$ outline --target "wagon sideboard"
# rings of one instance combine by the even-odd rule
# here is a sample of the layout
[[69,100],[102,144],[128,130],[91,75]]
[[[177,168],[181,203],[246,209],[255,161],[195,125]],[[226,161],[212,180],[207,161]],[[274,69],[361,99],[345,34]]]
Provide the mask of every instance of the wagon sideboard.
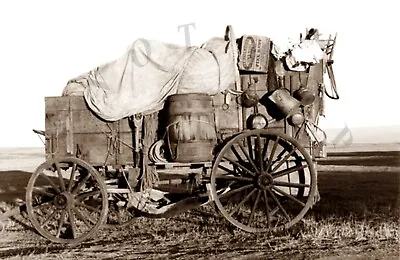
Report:
[[133,137],[132,130],[127,119],[123,119],[113,122],[108,122],[101,119],[90,111],[83,97],[73,96],[64,96],[60,97],[45,97],[46,155],[47,160],[54,156],[77,155],[82,159],[89,162],[94,165],[133,164],[133,153],[132,149]]
[[[112,122],[106,121],[98,117],[90,110],[85,101],[84,97],[78,96],[63,96],[59,97],[45,97],[46,159],[56,156],[75,155],[95,166],[114,165],[134,165],[135,152],[134,150],[135,134],[133,122],[127,118]],[[218,137],[222,139],[242,131],[246,124],[246,118],[255,112],[253,108],[245,108],[238,104],[236,96],[231,95],[229,108],[223,108],[226,99],[222,93],[213,97],[214,118]],[[292,136],[296,135],[298,127],[292,126],[285,120],[279,120],[270,124],[267,128],[277,129]],[[291,92],[297,90],[293,86],[300,85],[293,83],[300,81],[302,74],[294,73],[286,78],[286,84]],[[305,116],[313,120],[319,105],[318,102],[304,109]],[[296,139],[306,148],[312,149],[308,137],[304,131]],[[252,78],[266,78],[261,74],[241,75],[244,83]],[[257,91],[260,97],[268,92],[266,85],[259,85]],[[268,114],[265,107],[261,103],[258,107],[259,112],[267,116],[268,120],[273,120]],[[155,132],[159,131],[158,139],[162,137],[163,130],[157,129],[151,129]],[[152,125],[157,127],[163,123],[156,122]],[[310,83],[316,85],[316,80],[312,79]],[[164,120],[160,117],[159,121]]]
[[[133,150],[135,139],[132,122],[127,118],[112,122],[106,121],[98,117],[90,110],[82,96],[63,96],[59,97],[45,97],[46,158],[68,154],[76,155],[94,165],[133,165],[135,154]],[[246,119],[252,114],[256,112],[266,115],[268,120],[273,122],[267,128],[278,129],[292,136],[296,135],[298,127],[292,126],[285,120],[273,121],[273,117],[269,114],[268,107],[263,101],[267,99],[268,94],[273,92],[279,85],[274,69],[274,62],[271,58],[268,73],[241,73],[241,88],[243,92],[252,87],[260,99],[258,106],[247,108],[241,105],[240,96],[232,95],[225,96],[221,93],[213,96],[213,107],[216,130],[219,138],[224,139],[243,130],[246,126]],[[316,98],[312,104],[304,107],[303,112],[305,117],[312,122],[317,122],[323,101],[320,91],[320,86],[323,81],[323,63],[321,62],[311,67],[309,72],[300,72],[286,71],[283,81],[284,86],[292,94],[301,87],[305,87],[313,92]],[[308,135],[303,131],[295,137],[304,147],[312,149]],[[158,132],[158,138],[162,137],[163,129],[151,129]],[[154,122],[154,127],[163,126],[161,122]],[[158,121],[163,121],[165,118],[159,118]],[[159,114],[163,117],[168,115]],[[225,107],[227,102],[229,106]]]

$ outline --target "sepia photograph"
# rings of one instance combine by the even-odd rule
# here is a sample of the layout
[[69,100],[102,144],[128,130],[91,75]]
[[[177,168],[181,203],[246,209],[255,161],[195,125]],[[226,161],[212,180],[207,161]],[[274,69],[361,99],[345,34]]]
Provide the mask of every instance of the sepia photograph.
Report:
[[0,174],[0,259],[9,259],[282,259],[343,260],[362,259],[398,260],[400,256],[400,90],[397,68],[400,57],[397,46],[400,40],[396,24],[400,22],[395,3],[389,0],[369,1],[284,0],[280,1],[168,1],[88,0],[84,1],[17,0],[0,2],[0,77],[1,81]]

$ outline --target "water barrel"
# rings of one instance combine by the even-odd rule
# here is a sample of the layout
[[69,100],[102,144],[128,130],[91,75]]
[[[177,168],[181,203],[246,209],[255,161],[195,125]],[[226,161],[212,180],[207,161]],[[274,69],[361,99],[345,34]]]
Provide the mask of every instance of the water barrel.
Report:
[[166,101],[166,106],[168,118],[167,121],[167,139],[172,161],[179,162],[203,162],[212,160],[212,151],[216,143],[216,133],[214,121],[214,114],[211,95],[203,94],[176,94],[168,97]]

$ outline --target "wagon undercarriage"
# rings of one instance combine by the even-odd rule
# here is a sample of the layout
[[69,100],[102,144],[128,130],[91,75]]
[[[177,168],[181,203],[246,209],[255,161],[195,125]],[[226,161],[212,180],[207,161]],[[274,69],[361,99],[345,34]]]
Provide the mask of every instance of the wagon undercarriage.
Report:
[[54,242],[78,243],[88,238],[100,228],[103,223],[110,225],[127,225],[140,216],[155,217],[168,217],[212,202],[225,218],[237,227],[249,232],[273,232],[291,227],[299,221],[318,199],[316,172],[314,162],[306,151],[294,138],[274,130],[262,129],[245,131],[234,136],[224,143],[213,162],[195,163],[158,163],[156,167],[159,179],[153,187],[138,191],[138,180],[129,178],[129,171],[120,170],[108,171],[108,167],[93,167],[81,159],[71,156],[50,159],[40,166],[33,175],[28,185],[26,198],[28,213],[33,225],[40,234]]

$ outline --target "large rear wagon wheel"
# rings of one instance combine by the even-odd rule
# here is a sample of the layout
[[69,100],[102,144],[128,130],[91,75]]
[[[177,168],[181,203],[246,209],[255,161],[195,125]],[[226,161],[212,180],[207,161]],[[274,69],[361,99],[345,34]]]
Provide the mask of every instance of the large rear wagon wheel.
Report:
[[227,142],[216,157],[211,174],[211,193],[217,207],[225,218],[238,228],[250,232],[274,232],[291,227],[301,219],[314,203],[314,197],[317,192],[317,176],[313,161],[307,152],[294,138],[279,132],[265,129],[248,131],[237,135]]
[[108,205],[107,192],[104,181],[100,175],[91,165],[80,159],[73,157],[62,157],[64,158],[51,159],[40,165],[33,174],[30,179],[27,188],[26,197],[27,209],[30,221],[35,228],[41,235],[54,242],[75,244],[81,242],[89,237],[101,227],[107,217]]

